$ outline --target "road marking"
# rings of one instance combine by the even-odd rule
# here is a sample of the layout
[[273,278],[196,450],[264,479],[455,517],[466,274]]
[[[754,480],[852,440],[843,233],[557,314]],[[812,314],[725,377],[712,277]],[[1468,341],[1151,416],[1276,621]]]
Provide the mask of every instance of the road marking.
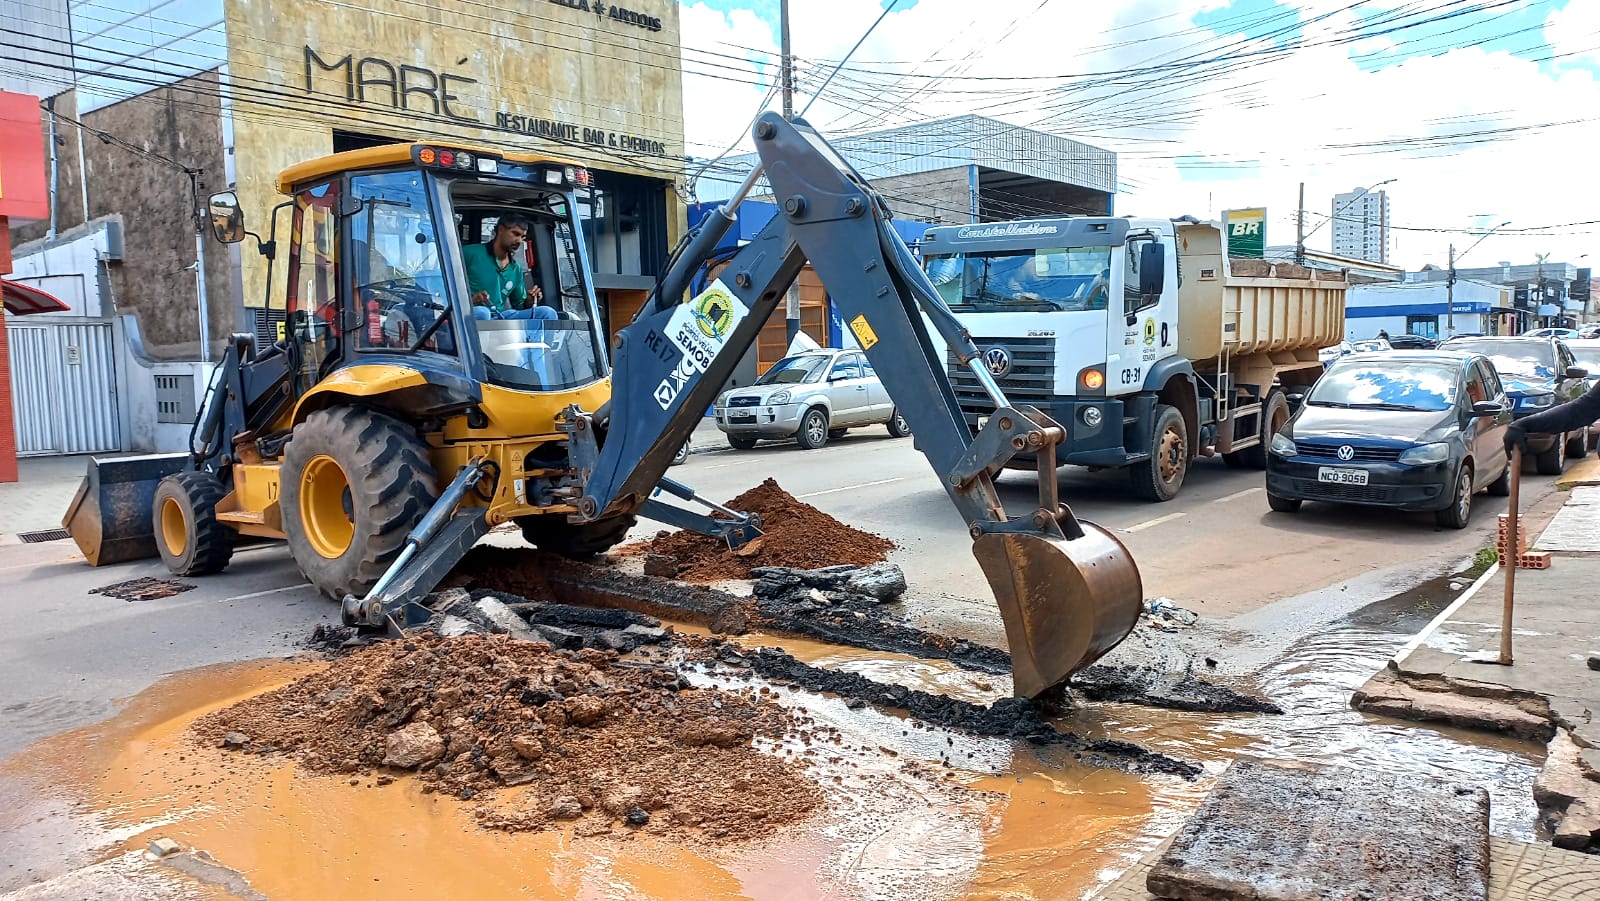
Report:
[[829,494],[904,481],[902,477],[875,481],[798,495],[796,499],[805,499]]
[[1391,663],[1397,670],[1412,653],[1429,639],[1434,632],[1448,620],[1489,581],[1493,578],[1501,567],[1497,564],[1490,567],[1457,597],[1454,601],[1438,614],[1391,658]]
[[298,584],[286,586],[221,599],[217,602],[230,602],[247,600],[278,593],[312,587],[311,582],[303,582]]
[[1216,499],[1212,503],[1220,503],[1227,502],[1252,495],[1258,492],[1265,492],[1265,486],[1258,486],[1253,488],[1248,489]]
[[1120,530],[1125,533],[1132,533],[1140,531],[1186,516],[1186,512],[1180,511],[1139,523]]

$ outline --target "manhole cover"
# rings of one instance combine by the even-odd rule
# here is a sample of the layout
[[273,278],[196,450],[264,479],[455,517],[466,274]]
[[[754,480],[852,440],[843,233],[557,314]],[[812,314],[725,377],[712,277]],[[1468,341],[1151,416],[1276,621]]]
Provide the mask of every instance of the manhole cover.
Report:
[[113,584],[90,590],[89,594],[100,594],[128,601],[145,601],[170,597],[182,592],[193,589],[195,585],[175,580],[145,577]]
[[17,537],[24,543],[37,543],[63,540],[70,537],[69,532],[64,529],[52,529],[17,533]]

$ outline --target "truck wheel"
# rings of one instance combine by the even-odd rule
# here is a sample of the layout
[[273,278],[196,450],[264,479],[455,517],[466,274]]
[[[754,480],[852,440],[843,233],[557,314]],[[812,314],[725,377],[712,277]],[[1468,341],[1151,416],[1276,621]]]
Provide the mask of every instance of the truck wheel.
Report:
[[153,502],[153,520],[156,526],[156,544],[165,565],[174,575],[189,576],[210,574],[222,571],[231,559],[236,532],[216,518],[216,506],[227,493],[219,479],[213,473],[196,471],[173,474],[162,479],[155,492]]
[[1260,415],[1260,443],[1234,454],[1238,459],[1238,466],[1261,470],[1266,469],[1268,449],[1272,438],[1290,417],[1289,405],[1284,391],[1276,388],[1270,390],[1264,403]]
[[1295,513],[1299,511],[1303,503],[1301,499],[1286,498],[1275,495],[1269,493],[1267,496],[1269,507],[1273,512],[1288,513]]
[[827,442],[829,435],[828,418],[826,412],[821,407],[813,407],[807,411],[795,436],[799,446],[805,449],[814,449],[823,447]]
[[590,523],[574,524],[567,522],[565,516],[557,514],[522,516],[515,520],[521,528],[524,539],[542,550],[573,559],[588,559],[607,551],[622,541],[637,520],[633,515],[619,516]]
[[1566,436],[1564,432],[1553,443],[1551,448],[1535,457],[1536,470],[1539,474],[1557,476],[1562,474],[1565,464]]
[[303,574],[324,594],[339,601],[347,594],[364,596],[402,550],[406,536],[437,500],[438,477],[428,457],[427,447],[412,428],[387,415],[356,407],[336,407],[315,412],[296,428],[284,452],[281,506],[290,551]]
[[1146,499],[1159,502],[1170,500],[1178,494],[1186,474],[1188,463],[1187,435],[1184,421],[1176,408],[1160,404],[1155,411],[1155,421],[1149,449],[1150,458],[1130,466],[1130,476],[1136,493]]
[[1455,493],[1453,501],[1449,507],[1435,513],[1436,524],[1443,528],[1462,529],[1468,525],[1472,503],[1473,489],[1473,471],[1470,463],[1464,462],[1459,470],[1454,488]]
[[887,424],[887,429],[890,436],[894,438],[901,438],[909,436],[912,432],[910,425],[896,408]]
[[733,434],[727,434],[728,443],[733,449],[746,450],[753,449],[757,444],[758,439],[752,436]]

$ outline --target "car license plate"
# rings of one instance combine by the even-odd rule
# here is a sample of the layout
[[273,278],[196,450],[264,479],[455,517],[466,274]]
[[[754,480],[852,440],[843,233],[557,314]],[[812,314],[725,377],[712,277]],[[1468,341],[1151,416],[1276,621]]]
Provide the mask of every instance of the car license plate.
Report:
[[1319,467],[1317,478],[1318,482],[1364,486],[1368,484],[1368,472],[1363,469],[1347,468]]
[[728,418],[731,423],[754,423],[757,417],[753,414],[730,414]]

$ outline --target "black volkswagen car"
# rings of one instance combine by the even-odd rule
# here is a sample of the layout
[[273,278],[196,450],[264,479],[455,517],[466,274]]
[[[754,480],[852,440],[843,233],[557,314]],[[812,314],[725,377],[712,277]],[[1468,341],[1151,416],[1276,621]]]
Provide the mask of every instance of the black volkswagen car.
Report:
[[1380,354],[1350,355],[1333,364],[1304,397],[1300,408],[1271,440],[1266,477],[1269,506],[1277,512],[1296,512],[1305,499],[1433,512],[1441,527],[1465,528],[1474,494],[1483,487],[1500,496],[1509,491],[1509,463],[1502,439],[1513,415],[1505,390],[1492,364],[1484,355],[1434,351],[1396,351]]
[[[1453,337],[1439,349],[1487,355],[1503,381],[1515,418],[1519,419],[1581,396],[1588,390],[1587,373],[1564,342],[1550,337],[1520,336]],[[1588,452],[1588,427],[1581,432],[1561,436],[1530,435],[1526,455],[1532,455],[1539,474],[1558,475],[1563,471],[1567,456],[1581,457]]]

